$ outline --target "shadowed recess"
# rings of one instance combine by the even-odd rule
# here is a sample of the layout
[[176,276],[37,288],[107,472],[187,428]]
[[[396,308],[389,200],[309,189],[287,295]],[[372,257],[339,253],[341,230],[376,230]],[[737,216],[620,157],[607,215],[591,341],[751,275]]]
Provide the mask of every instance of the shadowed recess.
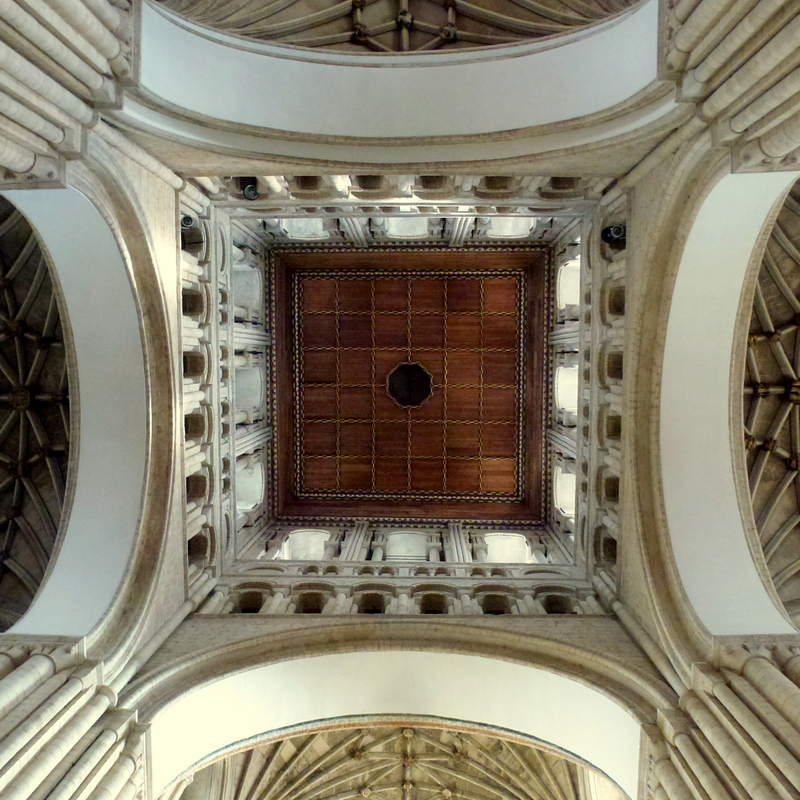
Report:
[[417,363],[408,362],[399,365],[388,374],[387,381],[387,390],[391,398],[400,406],[406,408],[419,408],[432,394],[432,379],[430,373]]

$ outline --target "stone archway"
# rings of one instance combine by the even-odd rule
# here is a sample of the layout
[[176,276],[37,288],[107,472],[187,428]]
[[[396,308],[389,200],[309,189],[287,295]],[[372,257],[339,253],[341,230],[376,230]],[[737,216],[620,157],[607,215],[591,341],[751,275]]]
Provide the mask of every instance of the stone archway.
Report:
[[462,726],[501,731],[532,740],[594,767],[617,783],[630,797],[637,793],[641,726],[633,713],[608,694],[568,676],[535,667],[477,655],[403,650],[369,651],[331,653],[285,660],[230,674],[182,694],[150,716],[150,762],[154,796],[188,773],[224,754],[314,728],[327,728],[379,719],[424,720],[449,727]]
[[72,494],[65,499],[69,521],[56,559],[31,609],[14,628],[13,633],[80,636],[92,629],[106,612],[122,581],[137,533],[145,481],[146,452],[148,439],[147,400],[143,346],[139,325],[139,314],[125,261],[108,223],[89,199],[75,188],[8,191],[3,195],[18,207],[38,233],[54,267],[60,287],[76,353],[78,396],[73,412],[78,414],[79,448]]
[[[711,634],[795,633],[769,588],[765,568],[757,564],[758,544],[741,504],[746,498],[743,457],[738,459],[730,434],[732,350],[735,346],[742,288],[750,265],[760,260],[759,246],[765,244],[764,226],[771,230],[775,208],[798,175],[792,173],[727,174],[717,182],[699,206],[684,247],[670,304],[664,353],[660,409],[660,453],[664,502],[672,549],[683,588],[700,621]],[[741,406],[741,388],[736,389],[737,403]],[[735,447],[742,452],[740,437]]]

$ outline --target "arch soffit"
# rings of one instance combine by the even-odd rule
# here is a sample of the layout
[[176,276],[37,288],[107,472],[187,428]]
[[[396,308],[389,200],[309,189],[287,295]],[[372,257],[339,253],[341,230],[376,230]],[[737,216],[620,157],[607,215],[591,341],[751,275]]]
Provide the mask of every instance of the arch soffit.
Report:
[[[123,113],[131,125],[180,137],[193,144],[251,153],[279,153],[328,161],[382,161],[422,163],[433,160],[486,161],[487,139],[500,137],[490,158],[509,158],[634,135],[662,129],[668,114],[678,111],[670,85],[657,78],[657,2],[650,0],[616,21],[542,47],[518,46],[472,57],[462,64],[445,54],[381,59],[374,66],[366,57],[325,57],[273,45],[248,43],[194,26],[160,7],[143,4],[142,81],[138,90],[126,98]],[[203,91],[174,94],[174,82],[166,80],[192,53],[192,63],[205,64],[213,73],[192,83]],[[272,100],[267,118],[259,104],[250,103],[253,86],[264,81]],[[484,103],[478,116],[468,97],[456,99],[465,90],[492,98],[491,108]],[[235,75],[248,74],[248,91],[237,93]],[[613,65],[639,63],[640,68],[617,75]],[[443,111],[440,98],[444,95],[453,99]],[[363,97],[363,103],[353,106],[352,97]],[[372,156],[363,147],[378,146]],[[170,47],[158,44],[168,35]],[[318,127],[321,117],[327,120],[324,130]],[[516,102],[521,92],[529,102]],[[203,123],[214,119],[213,131]],[[579,47],[580,59],[571,55]],[[176,58],[172,67],[163,62]],[[452,150],[458,141],[462,151]]]
[[[628,495],[652,528],[652,535],[635,537],[639,561],[632,560],[626,568],[640,570],[636,581],[644,579],[653,615],[653,633],[688,684],[691,661],[714,659],[714,637],[700,619],[683,586],[670,540],[662,481],[660,440],[663,423],[660,414],[663,356],[672,295],[685,244],[697,214],[713,187],[730,172],[730,153],[712,150],[710,133],[707,128],[669,159],[638,181],[629,213],[635,215],[635,223],[648,226],[648,238],[630,237],[627,248],[627,260],[649,264],[641,289],[631,300],[626,312],[631,334],[626,351],[626,369],[631,378],[628,384],[630,399],[639,408],[636,424],[631,430],[631,455],[636,465],[629,470]],[[596,216],[585,254],[595,263],[600,259],[600,225],[608,216]],[[622,585],[626,586],[626,576],[623,570]],[[787,185],[792,177],[785,173]]]
[[[63,543],[53,559],[44,585],[27,615],[8,633],[74,637],[90,635],[89,644],[136,637],[139,626],[120,622],[121,617],[143,620],[137,610],[150,594],[154,583],[153,559],[160,560],[170,479],[152,474],[154,469],[171,469],[169,454],[171,437],[150,437],[151,429],[172,426],[171,365],[166,356],[167,338],[162,291],[153,263],[152,248],[133,189],[117,180],[107,166],[107,154],[93,146],[100,180],[79,163],[68,164],[68,188],[24,190],[3,193],[26,215],[42,238],[65,296],[65,317],[75,343],[77,386],[76,461],[72,491],[61,525],[67,526]],[[131,579],[146,553],[147,581]],[[149,317],[143,334],[140,320],[143,313]],[[151,533],[145,537],[137,536],[142,529]],[[166,449],[159,459],[155,449]]]
[[296,666],[304,659],[311,657],[380,651],[412,651],[432,655],[468,655],[481,662],[508,663],[554,674],[604,696],[642,724],[652,724],[655,719],[655,708],[672,708],[678,699],[646,659],[632,659],[629,655],[615,657],[607,647],[595,650],[569,643],[543,635],[521,637],[516,628],[501,630],[494,626],[466,623],[455,626],[435,620],[392,620],[389,627],[384,619],[379,642],[373,621],[356,619],[344,624],[313,623],[302,630],[271,631],[269,635],[252,635],[256,628],[248,625],[251,635],[244,641],[221,641],[217,637],[213,647],[167,663],[136,681],[122,694],[121,703],[138,706],[141,721],[148,722],[186,694],[238,673],[289,662]]
[[[113,233],[125,262],[133,300],[138,314],[147,396],[147,424],[145,480],[137,531],[124,578],[108,611],[86,640],[92,655],[113,650],[118,657],[136,645],[153,620],[141,610],[152,601],[159,586],[159,576],[167,547],[174,467],[172,456],[175,419],[173,411],[176,400],[171,387],[175,367],[170,347],[169,325],[180,324],[179,290],[171,274],[178,233],[176,225],[154,225],[151,218],[155,185],[173,202],[175,190],[154,177],[142,186],[137,184],[120,167],[120,153],[98,137],[89,137],[88,152],[94,163],[92,170],[83,162],[69,162],[68,174],[69,185],[89,198]],[[161,263],[166,264],[166,274],[161,274]]]
[[[731,420],[732,405],[731,385],[737,370],[733,367],[744,343],[748,308],[742,316],[742,291],[746,276],[757,268],[775,212],[799,173],[755,173],[718,175],[696,208],[680,258],[668,312],[660,391],[659,456],[664,507],[672,556],[683,593],[701,626],[713,635],[779,634],[796,632],[784,614],[768,580],[746,504],[747,493],[741,442],[733,442]],[[686,385],[698,387],[687,403]]]
[[[156,796],[175,779],[220,756],[264,740],[285,737],[287,732],[334,724],[346,719],[362,725],[365,718],[421,718],[513,733],[542,743],[602,771],[633,797],[637,793],[641,723],[618,701],[572,678],[534,667],[472,655],[401,650],[390,652],[373,650],[310,656],[298,660],[276,662],[226,676],[181,695],[153,716],[149,727],[152,788]],[[610,735],[615,740],[615,748],[604,747]]]

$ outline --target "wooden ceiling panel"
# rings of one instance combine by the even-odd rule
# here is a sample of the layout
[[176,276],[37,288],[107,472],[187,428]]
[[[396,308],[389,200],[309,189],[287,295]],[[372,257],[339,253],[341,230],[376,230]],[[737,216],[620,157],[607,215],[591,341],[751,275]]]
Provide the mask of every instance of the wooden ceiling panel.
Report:
[[[276,284],[275,322],[278,398],[277,476],[280,516],[349,516],[541,519],[543,375],[530,375],[534,364],[544,364],[544,251],[537,249],[443,251],[312,252],[298,249],[275,256]],[[388,394],[387,377],[399,364],[418,363],[426,373],[415,378],[424,388],[421,405],[402,406]],[[540,387],[534,398],[531,387]]]

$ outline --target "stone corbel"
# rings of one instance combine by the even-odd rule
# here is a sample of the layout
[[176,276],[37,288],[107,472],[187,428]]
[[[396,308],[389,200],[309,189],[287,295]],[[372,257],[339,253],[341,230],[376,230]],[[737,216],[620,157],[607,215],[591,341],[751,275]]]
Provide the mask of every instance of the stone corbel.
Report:
[[734,150],[733,161],[734,171],[742,172],[792,170],[797,168],[800,158],[800,111],[761,136]]
[[64,164],[61,158],[36,154],[31,154],[31,163],[27,169],[13,169],[6,167],[0,177],[0,186],[4,189],[61,188],[65,186]]

